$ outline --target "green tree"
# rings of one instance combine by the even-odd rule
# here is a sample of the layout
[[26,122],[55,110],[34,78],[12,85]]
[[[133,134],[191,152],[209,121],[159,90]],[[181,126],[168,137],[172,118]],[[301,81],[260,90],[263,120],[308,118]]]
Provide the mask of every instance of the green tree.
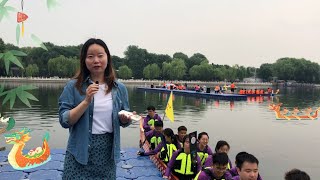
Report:
[[200,65],[202,61],[208,61],[206,57],[202,54],[200,53],[196,53],[189,58],[190,59],[185,60],[185,64],[187,68],[188,69],[189,69],[193,66],[196,65]]
[[119,56],[112,55],[114,56],[111,56],[112,61],[114,69],[118,70],[120,66],[122,66],[126,64],[126,59],[118,57]]
[[173,58],[176,59],[182,59],[186,62],[188,60],[188,56],[185,54],[181,52],[177,52],[173,54]]
[[38,75],[39,73],[39,69],[37,65],[35,64],[29,64],[25,69],[25,75],[28,77],[33,77]]
[[72,58],[66,58],[65,56],[61,55],[61,56],[54,58],[50,59],[48,62],[48,68],[49,76],[55,76],[64,77],[68,77],[68,78],[73,76],[79,68],[79,62],[76,57]]
[[173,59],[172,62],[168,63],[169,62],[164,62],[162,68],[162,73],[164,78],[166,79],[175,80],[182,79],[185,74],[186,74],[186,70],[187,68],[185,64],[184,60],[180,59]]
[[205,59],[204,61],[202,61],[200,65],[195,65],[191,68],[189,70],[189,74],[191,79],[195,80],[199,80],[208,81],[214,79],[214,75],[213,66],[209,64],[208,63]]
[[146,49],[142,49],[137,46],[136,46],[130,45],[132,46],[128,46],[127,50],[124,52],[128,67],[132,70],[132,75],[133,73],[134,78],[138,79],[143,77],[143,73],[142,69],[147,65],[147,55],[148,53]]
[[154,63],[155,64],[148,65],[144,68],[143,73],[143,74],[146,79],[154,79],[159,78],[160,74],[160,69],[158,65]]
[[118,76],[119,78],[124,79],[130,79],[132,76],[132,70],[126,65],[119,67]]
[[271,64],[265,63],[261,65],[257,72],[258,77],[266,81],[270,81],[272,79],[273,75],[273,65]]

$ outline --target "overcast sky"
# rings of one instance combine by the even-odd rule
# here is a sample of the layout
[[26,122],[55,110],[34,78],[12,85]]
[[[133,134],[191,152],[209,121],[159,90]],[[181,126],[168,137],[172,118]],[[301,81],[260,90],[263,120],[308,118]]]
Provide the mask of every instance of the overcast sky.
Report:
[[[273,63],[281,57],[305,58],[312,61],[320,63],[320,0],[314,0],[111,0],[59,0],[60,6],[51,11],[47,9],[45,0],[24,0],[24,11],[29,17],[25,23],[25,38],[21,40],[20,46],[31,46],[30,34],[35,34],[46,43],[48,41],[58,45],[77,45],[84,42],[91,37],[101,38],[107,43],[113,55],[124,57],[123,53],[129,45],[136,45],[154,53],[171,55],[176,52],[182,52],[190,56],[198,52],[204,54],[211,63],[232,65],[236,64],[259,67],[262,63]],[[11,17],[0,22],[0,37],[7,43],[15,43],[16,13],[11,13]],[[19,0],[9,0],[7,4],[21,10]]]

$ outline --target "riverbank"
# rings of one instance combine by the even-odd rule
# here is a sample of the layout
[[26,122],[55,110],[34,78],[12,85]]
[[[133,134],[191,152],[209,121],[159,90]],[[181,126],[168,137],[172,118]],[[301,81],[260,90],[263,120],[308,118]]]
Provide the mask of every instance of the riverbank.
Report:
[[[171,83],[186,84],[189,86],[193,86],[196,84],[200,85],[213,86],[219,84],[217,85],[231,84],[231,82],[217,81],[175,81],[165,80],[167,81],[159,80],[145,80],[137,79],[139,80],[133,79],[126,80],[122,79],[118,80],[126,84],[142,85],[146,85],[148,86],[152,84],[156,85],[157,86],[161,86],[164,82],[168,83],[173,82]],[[53,78],[37,77],[8,77],[0,77],[0,82],[26,82],[49,83],[66,83],[71,78],[57,78],[51,77]],[[272,86],[272,83],[257,83],[241,82],[237,82],[236,85],[241,86]]]
[[[164,82],[168,83],[183,84],[187,84],[187,86],[192,87],[197,84],[202,86],[204,85],[208,86],[213,87],[217,85],[224,85],[226,84],[230,86],[231,82],[219,81],[183,81],[177,80],[173,81],[169,80],[162,81],[164,80],[153,80],[131,79],[126,80],[122,79],[119,79],[119,81],[124,82],[122,83],[128,84],[144,86],[149,86],[153,84],[153,85],[158,86],[162,86]],[[37,83],[61,83],[63,84],[70,80],[70,78],[59,78],[53,77],[49,78],[43,77],[0,77],[0,83],[3,82],[13,82],[30,83],[28,82]],[[262,86],[269,87],[273,86],[273,84],[268,82],[235,82],[236,86]],[[312,84],[312,87],[316,87],[320,88],[320,84]]]

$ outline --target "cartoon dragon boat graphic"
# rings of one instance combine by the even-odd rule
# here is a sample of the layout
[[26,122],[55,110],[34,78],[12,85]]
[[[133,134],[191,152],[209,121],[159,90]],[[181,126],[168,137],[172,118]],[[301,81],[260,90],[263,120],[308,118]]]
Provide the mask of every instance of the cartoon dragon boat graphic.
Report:
[[311,107],[310,107],[305,110],[305,113],[303,113],[297,108],[299,107],[294,107],[294,109],[290,112],[285,106],[281,111],[281,107],[282,103],[275,105],[269,105],[269,109],[274,111],[277,120],[314,120],[318,119],[318,115],[320,108],[318,108],[314,111],[313,112]]
[[22,128],[21,130],[13,133],[4,135],[6,140],[7,145],[8,144],[13,144],[13,147],[8,155],[8,160],[10,164],[14,169],[18,170],[22,170],[34,168],[42,165],[49,161],[51,159],[50,152],[50,148],[48,144],[49,134],[47,131],[43,138],[43,143],[42,147],[38,147],[33,149],[28,152],[28,154],[23,154],[23,150],[27,141],[29,141],[31,137],[30,138],[29,134],[31,130],[27,128]]

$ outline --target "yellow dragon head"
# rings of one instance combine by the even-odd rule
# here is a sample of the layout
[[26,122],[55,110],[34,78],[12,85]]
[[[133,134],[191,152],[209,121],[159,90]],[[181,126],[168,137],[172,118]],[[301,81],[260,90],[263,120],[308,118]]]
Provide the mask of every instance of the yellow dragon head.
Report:
[[8,144],[11,144],[24,143],[30,140],[32,138],[29,135],[29,134],[31,131],[31,130],[27,128],[23,128],[19,131],[17,131],[13,133],[4,135],[6,140],[7,145]]

